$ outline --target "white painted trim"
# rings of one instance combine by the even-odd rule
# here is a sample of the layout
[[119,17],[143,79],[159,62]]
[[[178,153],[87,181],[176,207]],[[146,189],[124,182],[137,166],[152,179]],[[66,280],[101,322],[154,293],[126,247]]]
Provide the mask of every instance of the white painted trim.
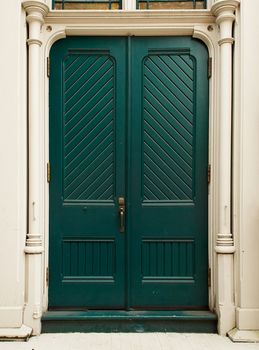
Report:
[[[216,24],[210,24],[210,33],[208,36],[207,31],[204,31],[204,26],[195,26],[194,29],[193,37],[202,40],[206,45],[209,52],[209,56],[212,60],[212,75],[209,81],[209,139],[208,162],[211,166],[211,182],[209,186],[208,199],[208,250],[209,266],[211,270],[211,286],[209,289],[209,307],[213,312],[215,308],[215,299],[216,283],[215,279],[216,275],[215,270],[215,265],[216,261],[214,247],[215,249],[215,235],[217,231],[217,196],[218,192],[217,190],[218,186],[217,167],[218,157],[217,159],[218,139],[217,131],[218,129],[218,118],[216,118],[218,111],[218,69],[218,60],[219,52],[217,43],[218,37],[218,30]],[[206,30],[208,30],[207,26]]]
[[[137,23],[142,23],[142,27],[146,23],[152,30],[152,24],[160,23],[169,29],[177,27],[177,24],[183,28],[186,26],[191,26],[205,24],[211,24],[215,23],[215,16],[208,10],[139,10],[135,11],[115,10],[104,11],[84,10],[77,11],[73,10],[55,10],[49,12],[45,19],[45,24],[58,24],[71,25],[75,26],[81,23],[87,27],[89,25],[94,27],[101,28],[105,25],[110,25],[118,28],[118,24],[128,23],[132,28]],[[155,35],[154,30],[151,36]]]

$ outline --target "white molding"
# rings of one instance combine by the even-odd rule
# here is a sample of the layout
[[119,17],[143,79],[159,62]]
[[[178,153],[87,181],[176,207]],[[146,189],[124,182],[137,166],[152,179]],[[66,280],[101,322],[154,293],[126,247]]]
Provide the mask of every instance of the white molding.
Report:
[[215,18],[211,11],[207,10],[139,10],[135,11],[115,10],[104,11],[84,10],[77,11],[73,10],[55,10],[48,13],[45,19],[45,24],[63,24],[68,25],[70,24],[75,25],[79,23],[83,24],[87,26],[90,25],[98,27],[109,24],[116,26],[120,24],[127,23],[134,27],[135,23],[150,23],[150,28],[152,23],[160,21],[165,26],[174,27],[178,24],[182,25],[185,23],[191,26],[205,24],[212,24],[215,22]]
[[213,24],[215,20],[214,16],[207,10],[195,10],[185,11],[181,10],[177,11],[167,10],[153,11],[149,10],[141,11],[125,11],[122,10],[118,11],[50,11],[46,18],[45,25],[53,28],[53,32],[55,32],[54,26],[58,25],[63,26],[66,35],[100,35],[104,36],[119,35],[123,36],[132,35],[154,36],[185,35],[192,35],[195,26],[200,25]]
[[209,83],[209,151],[208,153],[209,157],[208,161],[211,166],[211,182],[209,186],[208,201],[208,247],[209,267],[211,270],[211,286],[209,289],[209,308],[214,311],[215,307],[215,291],[216,283],[215,279],[216,275],[215,266],[215,254],[214,250],[215,242],[215,234],[217,231],[217,210],[218,206],[217,202],[218,186],[217,168],[218,160],[217,156],[218,142],[218,127],[217,123],[218,119],[217,117],[218,113],[218,71],[219,69],[218,64],[219,48],[217,44],[218,38],[218,32],[216,24],[210,24],[209,29],[203,25],[194,27],[193,37],[202,40],[208,48],[209,56],[212,60],[212,74]]

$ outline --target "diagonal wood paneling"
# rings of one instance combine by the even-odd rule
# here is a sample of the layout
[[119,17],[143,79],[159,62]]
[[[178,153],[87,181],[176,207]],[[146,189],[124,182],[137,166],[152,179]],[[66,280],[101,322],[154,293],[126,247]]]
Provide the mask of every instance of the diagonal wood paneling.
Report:
[[193,158],[194,136],[194,67],[193,62],[189,55],[158,54],[149,56],[145,59],[143,70],[143,146],[143,188],[144,200],[191,200],[193,197]]
[[63,114],[63,188],[65,200],[112,200],[114,192],[114,64],[112,60],[108,55],[102,54],[71,54],[65,60],[63,66],[63,103],[64,107]]

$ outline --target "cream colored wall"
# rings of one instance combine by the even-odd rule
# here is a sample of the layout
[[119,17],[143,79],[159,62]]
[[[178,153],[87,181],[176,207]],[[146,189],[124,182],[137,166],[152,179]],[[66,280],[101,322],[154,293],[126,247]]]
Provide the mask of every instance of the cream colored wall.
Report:
[[1,12],[0,31],[1,35],[0,76],[0,114],[1,118],[0,137],[0,160],[1,164],[0,183],[0,279],[1,283],[0,292],[0,327],[21,327],[24,301],[24,244],[26,232],[26,112],[26,35],[25,16],[22,12],[19,0],[12,0],[1,3]]
[[236,238],[236,291],[237,317],[237,328],[244,330],[259,330],[259,209],[259,90],[258,86],[259,76],[259,66],[258,62],[259,46],[259,23],[258,19],[259,7],[259,0],[241,0],[241,7],[240,16],[237,26],[237,36],[239,39],[235,46],[235,87],[234,140],[234,215],[233,219],[234,227],[234,235]]
[[[0,195],[0,327],[20,327],[23,322],[23,316],[25,280],[24,246],[25,242],[27,214],[26,145],[26,126],[27,122],[26,107],[26,34],[25,17],[20,4],[21,0],[5,1],[1,9],[6,15],[1,17],[0,26],[2,49],[0,57],[1,78],[0,83],[0,115],[2,119],[0,131],[0,158],[1,162]],[[259,285],[258,281],[259,269],[259,131],[259,90],[258,86],[259,74],[258,54],[259,30],[258,14],[259,10],[259,0],[241,0],[241,14],[237,21],[234,68],[234,90],[233,177],[234,181],[233,194],[234,203],[233,216],[233,232],[236,246],[235,261],[235,298],[237,309],[237,327],[241,329],[259,329]],[[51,0],[45,0],[46,5],[51,5]],[[214,0],[208,0],[212,4]]]

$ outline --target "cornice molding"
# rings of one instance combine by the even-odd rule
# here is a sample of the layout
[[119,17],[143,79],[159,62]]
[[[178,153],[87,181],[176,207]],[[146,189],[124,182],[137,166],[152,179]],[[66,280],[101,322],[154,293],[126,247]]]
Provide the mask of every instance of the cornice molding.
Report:
[[210,10],[162,10],[156,11],[152,10],[134,11],[119,10],[113,11],[93,11],[89,10],[73,11],[60,10],[60,11],[55,10],[48,13],[45,20],[46,24],[62,24],[64,25],[79,24],[91,26],[97,22],[102,23],[103,26],[114,26],[119,25],[128,26],[137,25],[144,26],[142,25],[150,26],[154,23],[159,23],[164,26],[172,25],[197,24],[207,24],[215,23],[215,18]]

